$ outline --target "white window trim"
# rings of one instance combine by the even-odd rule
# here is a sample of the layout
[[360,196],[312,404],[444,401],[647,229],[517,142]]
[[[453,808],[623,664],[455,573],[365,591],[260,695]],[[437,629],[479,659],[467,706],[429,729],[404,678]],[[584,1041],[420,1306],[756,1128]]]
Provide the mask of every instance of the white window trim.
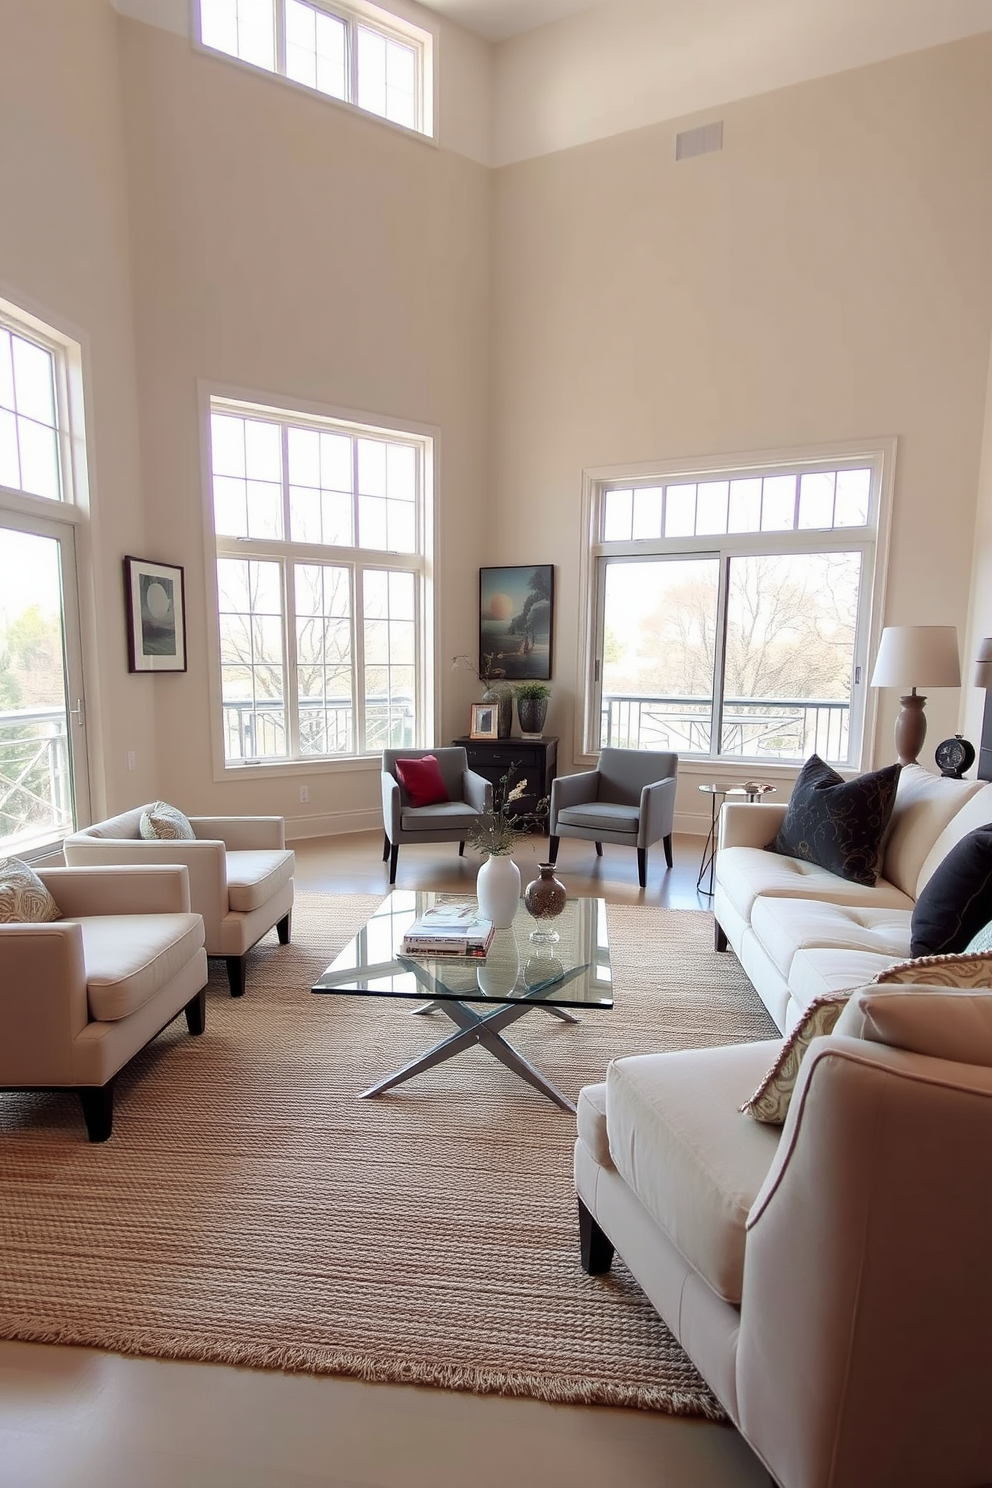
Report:
[[[342,422],[359,432],[366,431],[372,436],[385,430],[424,440],[424,494],[421,506],[421,578],[417,624],[420,649],[420,679],[418,701],[419,745],[428,746],[436,736],[438,712],[437,695],[438,662],[436,628],[435,560],[439,429],[435,426],[238,387],[198,380],[206,626],[209,648],[208,684],[213,781],[218,782],[246,779],[347,771],[380,771],[382,755],[316,756],[306,759],[283,758],[249,763],[228,762],[224,744],[218,589],[216,572],[217,542],[213,527],[209,429],[212,399],[229,401],[246,414],[262,417],[273,411],[292,416]],[[300,546],[300,554],[313,556],[312,544]],[[341,549],[343,562],[357,550]],[[280,544],[282,556],[287,556],[291,543]],[[406,571],[410,565],[395,564]],[[361,550],[364,559],[371,550]]]
[[[585,468],[582,473],[582,513],[579,561],[579,617],[575,665],[581,705],[574,710],[574,763],[590,768],[598,757],[593,677],[598,630],[596,565],[601,557],[645,551],[639,542],[603,543],[597,528],[602,488],[611,484],[685,481],[737,476],[820,464],[825,468],[853,461],[871,462],[873,473],[870,498],[876,517],[873,525],[874,558],[865,609],[867,632],[865,663],[875,654],[881,632],[888,571],[897,440],[893,435],[852,442],[834,442],[689,459],[661,460]],[[722,777],[742,780],[754,776],[755,762],[712,754],[704,758],[686,756],[680,763],[680,774],[711,780],[716,769]],[[878,709],[877,689],[870,688],[866,677],[859,762],[838,770],[852,774],[868,769],[873,759]],[[712,553],[726,541],[719,536],[670,539],[669,551]],[[800,765],[796,762],[778,765],[761,762],[761,773],[770,780],[794,777]],[[862,545],[861,528],[835,529],[838,550]],[[791,533],[755,533],[756,546],[791,538]],[[833,537],[817,542],[818,549],[832,546]],[[803,549],[802,533],[795,533],[795,547]]]
[[284,70],[284,43],[281,37],[277,39],[277,66],[271,70],[204,43],[202,39],[200,0],[189,0],[190,12],[189,32],[194,50],[238,67],[256,77],[264,77],[339,109],[435,147],[439,145],[438,124],[439,98],[437,58],[439,45],[439,28],[424,13],[396,0],[396,8],[385,9],[366,0],[347,0],[341,4],[311,0],[306,1],[336,17],[365,20],[380,32],[418,43],[423,88],[416,104],[422,116],[420,126],[410,127],[388,119],[347,99],[339,99],[287,76]]

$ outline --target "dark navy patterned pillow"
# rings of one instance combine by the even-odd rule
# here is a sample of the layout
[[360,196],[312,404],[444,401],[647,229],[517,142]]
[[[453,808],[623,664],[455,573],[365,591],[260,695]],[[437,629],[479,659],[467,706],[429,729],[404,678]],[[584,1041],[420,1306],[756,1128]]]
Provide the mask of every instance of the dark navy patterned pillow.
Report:
[[815,864],[843,878],[873,887],[880,872],[884,839],[894,805],[901,766],[897,764],[847,780],[814,754],[805,764],[796,781],[783,823],[769,850]]
[[972,831],[949,851],[920,893],[913,912],[911,926],[911,953],[913,957],[959,953],[963,951],[992,916],[992,822]]

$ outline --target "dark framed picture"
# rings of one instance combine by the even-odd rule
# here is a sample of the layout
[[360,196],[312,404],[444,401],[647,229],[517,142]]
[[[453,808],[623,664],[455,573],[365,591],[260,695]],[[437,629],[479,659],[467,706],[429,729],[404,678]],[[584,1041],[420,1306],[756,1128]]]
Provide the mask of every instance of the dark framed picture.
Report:
[[480,568],[480,674],[487,678],[501,677],[510,680],[550,680],[552,673],[554,586],[554,566],[537,565]]
[[130,672],[173,672],[186,670],[186,638],[184,584],[184,571],[182,567],[126,556],[124,562],[129,664]]
[[471,716],[470,737],[477,739],[498,739],[498,708],[496,704],[481,703],[472,705]]

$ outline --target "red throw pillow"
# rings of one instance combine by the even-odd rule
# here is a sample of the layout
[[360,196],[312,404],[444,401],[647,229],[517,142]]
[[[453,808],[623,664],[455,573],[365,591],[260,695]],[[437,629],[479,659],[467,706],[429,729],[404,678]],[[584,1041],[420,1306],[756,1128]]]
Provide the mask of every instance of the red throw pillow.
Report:
[[397,759],[395,765],[397,774],[408,795],[411,806],[418,807],[447,802],[450,798],[436,756],[428,754],[418,758]]

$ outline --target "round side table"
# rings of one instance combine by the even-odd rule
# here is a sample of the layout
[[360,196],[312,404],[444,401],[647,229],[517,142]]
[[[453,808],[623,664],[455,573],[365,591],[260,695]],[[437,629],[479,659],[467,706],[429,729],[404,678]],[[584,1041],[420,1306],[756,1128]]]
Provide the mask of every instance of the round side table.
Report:
[[[702,857],[697,882],[697,891],[709,897],[713,897],[717,830],[719,807],[726,798],[743,799],[751,803],[761,800],[764,796],[776,792],[776,787],[769,783],[749,781],[741,785],[732,785],[715,782],[701,784],[697,789],[711,797],[711,822]],[[704,878],[708,880],[707,886],[703,887]]]

